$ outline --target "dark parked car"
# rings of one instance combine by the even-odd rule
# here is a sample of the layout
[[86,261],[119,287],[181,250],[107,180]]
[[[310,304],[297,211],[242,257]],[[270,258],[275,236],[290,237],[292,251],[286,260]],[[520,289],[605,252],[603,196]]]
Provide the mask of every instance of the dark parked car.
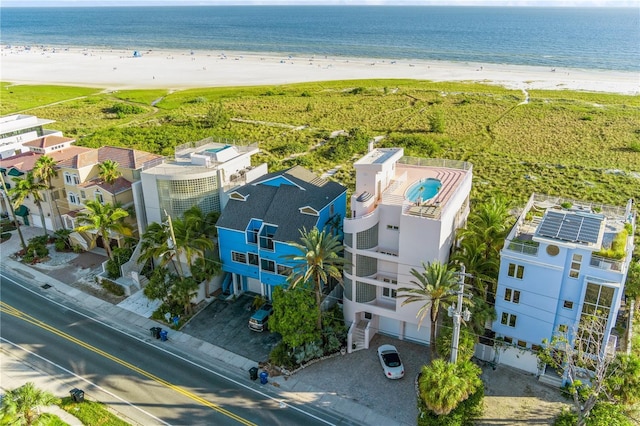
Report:
[[269,303],[265,303],[251,316],[248,325],[251,330],[260,332],[264,331],[267,327],[267,323],[270,316],[273,312],[273,306]]

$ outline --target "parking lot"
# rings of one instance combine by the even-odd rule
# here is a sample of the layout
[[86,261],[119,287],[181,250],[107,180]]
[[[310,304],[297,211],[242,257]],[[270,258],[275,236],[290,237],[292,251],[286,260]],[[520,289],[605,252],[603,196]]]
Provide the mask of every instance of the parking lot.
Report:
[[270,352],[280,340],[280,336],[276,333],[251,331],[248,327],[248,322],[252,312],[253,296],[248,294],[243,294],[234,301],[224,301],[216,299],[194,317],[181,331],[200,339],[221,347],[229,351],[258,362],[267,361]]

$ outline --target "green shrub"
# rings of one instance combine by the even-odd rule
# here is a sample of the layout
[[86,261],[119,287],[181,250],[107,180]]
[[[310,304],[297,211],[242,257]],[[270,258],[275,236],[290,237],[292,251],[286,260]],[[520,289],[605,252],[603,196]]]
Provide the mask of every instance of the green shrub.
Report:
[[125,295],[125,291],[123,287],[112,281],[107,279],[102,279],[100,284],[104,289],[113,294],[117,296],[123,296]]
[[629,149],[634,152],[640,153],[640,142],[637,141],[633,141],[629,143]]
[[125,103],[117,103],[108,108],[104,110],[106,113],[115,114],[119,118],[123,118],[129,115],[133,115],[142,113],[146,112],[144,108],[136,105]]
[[417,423],[418,426],[470,426],[474,424],[474,419],[482,415],[483,411],[484,385],[482,385],[471,395],[448,414],[439,416],[435,414],[426,407],[420,398],[418,398],[418,409],[419,413]]
[[294,357],[292,355],[292,351],[285,342],[281,341],[271,350],[269,357],[271,363],[277,366],[281,366],[288,369],[292,369],[296,366]]
[[8,233],[2,233],[0,236],[0,241],[3,242],[9,240],[11,238],[12,234]]
[[0,232],[10,232],[16,230],[17,228],[14,222],[10,220],[6,219],[5,219],[0,222]]

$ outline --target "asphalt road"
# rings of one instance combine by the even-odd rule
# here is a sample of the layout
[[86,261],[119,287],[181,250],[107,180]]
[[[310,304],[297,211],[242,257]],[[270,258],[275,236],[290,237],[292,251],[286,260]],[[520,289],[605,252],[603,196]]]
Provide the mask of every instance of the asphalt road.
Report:
[[117,405],[117,410],[141,425],[162,424],[187,425],[225,425],[229,424],[286,425],[342,424],[338,420],[309,406],[299,406],[281,403],[275,395],[269,395],[267,389],[253,383],[248,386],[237,381],[233,376],[211,365],[205,366],[157,347],[157,341],[149,336],[147,340],[125,334],[76,310],[51,301],[44,297],[19,285],[25,278],[3,274],[0,280],[2,294],[0,317],[2,342],[24,352],[24,357],[37,361],[38,367],[51,374],[59,374],[61,368],[68,371],[85,381],[85,390],[88,395],[98,391],[114,396],[108,405]]

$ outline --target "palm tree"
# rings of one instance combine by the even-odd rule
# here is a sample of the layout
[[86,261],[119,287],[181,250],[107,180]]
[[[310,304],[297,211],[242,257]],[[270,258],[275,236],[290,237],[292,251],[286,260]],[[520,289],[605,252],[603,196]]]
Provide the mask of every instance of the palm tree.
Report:
[[116,233],[126,236],[132,236],[132,228],[122,220],[130,214],[122,208],[116,207],[110,204],[102,204],[96,200],[89,200],[85,205],[85,210],[81,211],[76,217],[80,225],[75,230],[81,232],[94,231],[94,241],[98,235],[102,237],[109,259],[112,259],[112,254],[109,234]]
[[2,408],[1,408],[3,424],[14,424],[11,419],[15,419],[20,424],[32,425],[39,417],[38,407],[57,404],[59,400],[52,393],[38,389],[35,386],[32,382],[28,382],[20,387],[6,392],[2,399]]
[[340,254],[344,248],[337,236],[330,235],[314,226],[309,232],[303,228],[300,232],[300,242],[289,242],[290,245],[299,250],[300,254],[285,255],[285,258],[297,263],[290,280],[290,284],[292,288],[308,282],[313,282],[316,298],[318,313],[317,327],[318,331],[322,331],[322,313],[321,306],[323,285],[328,283],[331,278],[335,278],[338,282],[342,282],[342,268],[346,261]]
[[150,260],[153,262],[157,259],[160,259],[160,266],[164,267],[170,262],[174,263],[174,270],[178,272],[178,267],[175,263],[175,251],[171,250],[170,247],[171,236],[168,227],[153,221],[149,226],[148,226],[141,239],[141,253],[138,262],[143,263]]
[[7,196],[6,201],[8,206],[14,223],[18,232],[22,248],[26,253],[27,248],[21,228],[16,215],[12,204],[9,198],[9,194],[6,185],[2,172],[0,172],[0,180],[1,188],[3,192],[3,197]]
[[[102,162],[98,165],[99,169],[99,175],[102,180],[112,186],[116,182],[115,181],[123,174],[118,170],[119,164],[115,161],[109,159]],[[116,195],[115,191],[112,187],[113,192],[114,204],[116,203]]]
[[510,215],[507,202],[501,197],[494,197],[489,200],[480,204],[474,211],[473,215],[470,215],[467,228],[461,231],[460,235],[463,239],[466,237],[471,237],[478,240],[483,243],[485,259],[497,259],[505,238],[508,231],[508,219]]
[[[33,171],[34,177],[40,180],[46,185],[49,202],[55,206],[59,223],[60,223],[63,229],[65,228],[57,201],[52,197],[52,179],[57,177],[58,173],[55,160],[51,157],[47,155],[42,155],[36,162]],[[54,226],[54,230],[58,227]]]
[[467,280],[479,294],[481,294],[486,298],[488,294],[488,290],[494,287],[497,280],[497,276],[499,269],[499,258],[485,258],[486,251],[484,242],[472,237],[467,236],[460,241],[458,249],[453,254],[450,259],[450,264],[454,265],[457,263],[465,265],[466,271],[469,275]]
[[437,415],[447,415],[461,403],[475,393],[482,384],[480,377],[481,372],[480,368],[468,360],[456,363],[449,363],[443,360],[438,359],[433,361],[430,365],[424,365],[418,383],[420,397],[425,406],[430,410]]
[[44,231],[44,235],[48,236],[43,208],[42,207],[42,202],[43,200],[41,192],[47,189],[45,184],[36,180],[34,177],[33,172],[28,172],[24,178],[18,177],[14,178],[15,187],[9,190],[14,208],[16,208],[22,204],[27,197],[32,197],[39,211],[42,225]]
[[424,270],[421,272],[413,268],[410,272],[416,279],[409,282],[415,287],[404,287],[398,289],[398,293],[402,292],[406,294],[399,294],[400,297],[405,297],[402,306],[411,303],[418,302],[423,304],[417,314],[419,327],[428,313],[431,321],[430,342],[431,358],[435,360],[436,354],[436,326],[441,306],[445,308],[449,306],[455,301],[457,296],[456,292],[458,285],[458,278],[455,271],[448,268],[446,264],[436,261],[422,264]]

